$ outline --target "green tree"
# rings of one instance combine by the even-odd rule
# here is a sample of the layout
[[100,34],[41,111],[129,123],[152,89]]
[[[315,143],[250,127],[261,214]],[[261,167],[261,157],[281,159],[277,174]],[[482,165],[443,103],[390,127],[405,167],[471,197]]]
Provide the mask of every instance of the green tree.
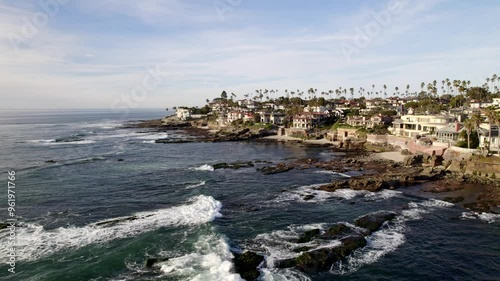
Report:
[[474,125],[472,121],[471,120],[467,120],[464,124],[465,132],[467,136],[467,148],[469,149],[471,148],[470,141],[470,136],[474,128]]
[[222,90],[221,97],[222,99],[227,100],[228,96],[225,90],[223,92]]
[[492,126],[495,122],[495,119],[497,114],[494,107],[489,107],[485,110],[485,114],[488,120],[490,131],[489,129],[488,138],[488,153],[490,152],[491,146],[491,141],[492,137],[491,134],[492,130]]
[[474,130],[476,130],[477,136],[479,140],[480,138],[480,126],[482,122],[482,118],[480,113],[474,113],[471,117],[471,119],[470,119],[474,126]]

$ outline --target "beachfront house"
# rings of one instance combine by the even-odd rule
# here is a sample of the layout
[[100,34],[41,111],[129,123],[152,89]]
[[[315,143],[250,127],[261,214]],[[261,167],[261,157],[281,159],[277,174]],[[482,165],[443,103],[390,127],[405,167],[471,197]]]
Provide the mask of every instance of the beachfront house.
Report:
[[392,133],[397,136],[408,137],[413,138],[417,136],[424,136],[436,133],[440,129],[446,127],[450,123],[455,121],[455,117],[444,115],[404,115],[399,119],[393,121],[393,127],[389,128]]

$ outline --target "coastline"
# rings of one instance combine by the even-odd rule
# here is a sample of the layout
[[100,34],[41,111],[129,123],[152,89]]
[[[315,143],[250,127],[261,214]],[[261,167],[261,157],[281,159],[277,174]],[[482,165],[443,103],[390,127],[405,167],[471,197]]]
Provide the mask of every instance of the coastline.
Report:
[[[173,130],[182,132],[190,138],[172,141],[168,140],[156,140],[157,143],[171,144],[175,143],[198,142],[250,141],[255,142],[283,142],[306,147],[310,146],[323,148],[328,151],[346,153],[341,161],[321,161],[317,159],[300,159],[286,163],[274,163],[263,168],[264,174],[285,173],[294,169],[306,169],[317,168],[339,173],[343,173],[349,170],[368,171],[373,172],[350,177],[349,179],[332,182],[332,185],[319,188],[325,191],[334,191],[341,188],[349,188],[355,190],[365,190],[376,192],[386,189],[398,189],[416,196],[452,202],[467,210],[475,212],[488,212],[494,214],[500,213],[500,187],[500,180],[479,177],[475,175],[468,175],[449,171],[442,166],[433,167],[421,162],[414,163],[399,151],[377,151],[377,149],[356,148],[352,149],[341,148],[339,142],[332,142],[325,139],[309,140],[286,136],[279,136],[267,131],[236,128],[228,128],[224,131],[216,130],[207,126],[201,127],[183,124],[163,125],[160,120],[148,120],[128,124],[126,128],[135,128],[152,130],[162,132]],[[219,168],[238,169],[242,163],[220,163]]]

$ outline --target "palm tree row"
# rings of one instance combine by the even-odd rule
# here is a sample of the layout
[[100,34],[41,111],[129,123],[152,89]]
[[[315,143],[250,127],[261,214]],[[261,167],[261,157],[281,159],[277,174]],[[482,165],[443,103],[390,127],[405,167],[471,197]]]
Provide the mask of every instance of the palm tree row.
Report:
[[[421,82],[420,87],[420,92],[416,91],[410,92],[410,84],[406,85],[405,91],[401,93],[399,86],[395,86],[390,96],[415,97],[420,93],[428,94],[437,97],[439,92],[443,95],[449,95],[453,96],[466,94],[471,84],[471,80],[451,80],[447,78],[441,81],[441,92],[438,88],[438,81],[434,80],[431,82]],[[308,99],[316,98],[318,94],[331,99],[334,93],[338,98],[343,95],[345,98],[349,93],[352,100],[354,98],[355,88],[353,87],[346,88],[340,87],[324,91],[318,93],[318,89],[311,87],[305,92],[298,89],[295,91],[284,90],[286,95],[302,97],[307,93]],[[372,84],[370,91],[360,86],[357,92],[359,96],[365,96],[369,98],[388,98],[388,88],[386,84],[382,85],[383,91],[382,89],[378,90],[375,84]],[[264,98],[268,100],[275,98],[274,95],[278,93],[279,89],[258,89],[254,91],[256,92],[244,94],[244,97],[256,100],[263,101]],[[500,78],[496,73],[490,78],[486,78],[486,80],[482,87],[491,93],[500,93],[499,88]]]

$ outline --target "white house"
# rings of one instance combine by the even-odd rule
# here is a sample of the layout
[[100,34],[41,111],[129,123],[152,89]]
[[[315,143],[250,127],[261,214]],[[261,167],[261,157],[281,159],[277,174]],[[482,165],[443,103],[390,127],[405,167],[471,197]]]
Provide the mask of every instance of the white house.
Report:
[[455,118],[451,116],[437,115],[404,115],[399,119],[393,121],[393,127],[389,129],[394,135],[413,138],[418,135],[422,136],[426,135],[433,134],[438,130],[445,127],[449,125],[449,123],[454,122]]
[[184,108],[178,108],[176,111],[176,116],[181,120],[186,120],[191,117],[191,114],[189,110]]

